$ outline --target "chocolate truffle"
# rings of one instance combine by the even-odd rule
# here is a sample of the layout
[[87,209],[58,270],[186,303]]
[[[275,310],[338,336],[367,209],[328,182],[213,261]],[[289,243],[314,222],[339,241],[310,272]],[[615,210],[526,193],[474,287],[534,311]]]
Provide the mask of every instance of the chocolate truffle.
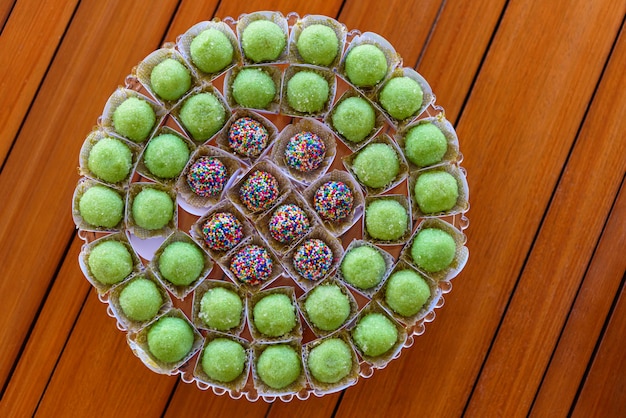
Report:
[[381,143],[373,143],[368,145],[356,155],[353,161],[353,170],[360,182],[369,187],[374,188],[382,188],[392,183],[396,178],[399,172],[399,160],[394,148],[387,144]]
[[278,390],[285,388],[295,382],[301,374],[301,360],[299,355],[293,347],[285,344],[269,345],[259,356],[256,365],[256,373],[262,382],[269,387],[273,389]]
[[254,305],[253,312],[253,322],[256,329],[262,334],[269,337],[279,337],[289,333],[296,327],[296,315],[295,308],[290,297],[288,295],[280,293],[274,293],[263,297]]
[[206,292],[203,296],[200,303],[200,310],[198,317],[210,328],[225,332],[240,326],[242,318],[243,303],[239,295],[233,291],[223,287],[213,287]]
[[162,252],[158,260],[159,270],[162,276],[171,283],[177,286],[187,286],[197,280],[204,269],[204,256],[201,250],[194,244],[187,242],[171,242]]
[[138,278],[125,285],[119,295],[119,304],[124,315],[130,320],[140,322],[147,321],[155,317],[163,303],[163,298],[157,286],[153,281],[143,278]]
[[449,233],[437,228],[427,228],[420,231],[415,238],[411,248],[411,255],[416,265],[425,271],[431,273],[438,272],[447,268],[452,262],[455,256],[456,250],[456,244],[453,237]]
[[404,206],[397,201],[392,199],[379,199],[373,201],[367,206],[365,216],[365,226],[368,234],[374,239],[386,241],[394,241],[399,239],[406,233],[408,226],[408,213]]
[[422,308],[431,295],[430,287],[423,277],[411,270],[406,269],[394,272],[389,278],[386,285],[385,296],[385,301],[393,311],[402,316],[409,317],[417,314]]
[[260,109],[267,109],[274,99],[277,92],[276,86],[271,76],[267,72],[260,68],[245,68],[237,73],[231,87],[232,98],[242,107]]
[[254,286],[259,284],[269,279],[272,273],[273,266],[273,262],[267,250],[257,245],[252,244],[245,246],[235,253],[230,262],[230,270],[240,282]]
[[361,352],[365,355],[370,357],[374,357],[382,355],[391,350],[398,340],[398,331],[394,323],[381,313],[369,313],[360,318],[356,326],[352,331],[352,336],[355,343]]
[[243,238],[243,227],[241,223],[233,214],[226,212],[216,212],[202,225],[202,231],[206,245],[211,249],[217,251],[227,251],[235,247]]
[[308,295],[304,303],[304,308],[309,321],[314,326],[323,331],[334,331],[344,324],[350,315],[351,309],[350,301],[347,295],[342,292],[339,286],[335,284],[324,284],[314,288]]
[[144,152],[143,158],[146,166],[150,172],[157,177],[169,179],[177,177],[183,170],[189,158],[190,152],[186,143],[177,135],[167,133],[156,136],[150,140]]
[[228,174],[226,166],[217,158],[202,156],[195,161],[189,169],[186,177],[187,183],[193,193],[201,197],[218,196],[222,191],[226,183]]
[[229,147],[238,154],[249,157],[258,157],[268,145],[269,137],[268,131],[264,125],[256,120],[249,117],[242,117],[233,122],[228,131],[228,139]]
[[399,120],[404,120],[414,115],[419,110],[422,105],[423,97],[423,93],[421,87],[418,82],[408,77],[394,77],[388,81],[382,89],[379,95],[379,101],[381,105],[392,118]]
[[286,94],[289,105],[298,112],[307,113],[314,113],[322,111],[328,101],[330,91],[328,82],[324,77],[313,71],[299,71],[292,76],[287,83],[287,90]]
[[353,351],[341,338],[332,338],[322,342],[310,350],[307,359],[307,364],[313,378],[322,383],[330,384],[338,382],[348,376],[353,366]]
[[450,210],[456,205],[459,194],[458,184],[456,178],[448,172],[441,170],[431,171],[421,174],[417,179],[414,190],[415,199],[420,210],[424,213],[436,213]]
[[232,62],[234,50],[230,41],[224,33],[217,29],[213,28],[209,28],[196,36],[192,41],[190,45],[190,53],[193,64],[205,73],[216,73],[228,66]]
[[421,123],[409,129],[404,139],[405,144],[404,149],[407,159],[417,166],[427,166],[435,164],[442,160],[447,150],[448,145],[447,140],[443,132],[433,123],[428,122],[426,123]]
[[356,143],[360,142],[368,137],[375,127],[376,117],[373,107],[364,99],[360,97],[350,97],[340,102],[334,110],[332,114],[332,123],[335,130],[348,141]]
[[106,182],[113,183],[118,183],[128,178],[133,164],[132,157],[132,153],[129,147],[121,141],[115,138],[106,137],[95,143],[89,152],[88,161],[88,168],[96,177]]
[[293,256],[293,265],[296,271],[305,279],[315,281],[321,279],[329,272],[332,265],[334,256],[329,246],[323,241],[319,239],[308,239],[298,246]]
[[205,141],[209,139],[224,126],[226,119],[226,110],[218,98],[212,93],[205,92],[194,95],[185,100],[178,114],[183,125],[191,135],[194,140],[199,141]]
[[324,141],[316,134],[312,132],[300,132],[289,139],[284,152],[285,163],[290,168],[302,172],[310,172],[317,169],[322,163],[325,157],[326,147]]
[[301,237],[306,234],[310,227],[310,222],[306,213],[298,206],[294,204],[286,204],[278,207],[272,215],[269,221],[269,232],[273,239],[283,244],[288,244],[297,240]]
[[95,227],[114,228],[122,221],[124,209],[124,202],[119,193],[107,187],[100,185],[94,185],[85,191],[80,198],[78,206],[80,214],[84,221]]
[[315,210],[322,219],[333,222],[339,221],[347,217],[352,211],[354,201],[352,191],[345,183],[338,181],[328,181],[320,186],[317,190],[314,196],[314,206]]
[[245,56],[256,63],[276,60],[282,53],[286,45],[286,35],[279,25],[268,20],[256,20],[248,24],[241,35],[241,43]]
[[365,290],[373,288],[380,283],[386,271],[387,267],[383,256],[380,251],[367,245],[363,245],[358,247],[354,247],[346,253],[341,264],[341,271],[344,279],[353,286],[359,289]]
[[370,87],[374,86],[382,80],[387,73],[388,69],[387,61],[384,53],[377,47],[371,44],[361,44],[351,49],[348,53],[345,60],[345,72],[350,82],[359,87]]
[[234,381],[243,373],[247,358],[246,352],[244,348],[239,342],[226,338],[216,338],[208,343],[203,352],[201,365],[204,372],[211,379],[220,382],[226,383]]
[[156,120],[156,116],[154,111],[150,104],[144,100],[134,97],[129,97],[120,104],[115,110],[112,117],[115,131],[119,134],[135,142],[142,142],[147,138],[155,124]]
[[339,51],[339,41],[335,32],[331,27],[321,24],[314,24],[308,26],[303,29],[299,36],[296,44],[298,52],[302,58],[306,63],[314,65],[329,66],[335,59]]
[[246,179],[240,188],[239,193],[239,197],[241,201],[250,212],[255,212],[269,208],[275,202],[279,195],[279,187],[278,182],[272,174],[264,171],[256,170]]
[[149,350],[155,358],[165,363],[174,363],[182,360],[191,351],[194,341],[194,334],[193,329],[187,321],[177,317],[165,316],[156,321],[149,329],[147,335],[147,341]]
[[103,284],[110,285],[118,283],[130,275],[133,269],[133,259],[127,247],[119,241],[109,240],[98,243],[94,246],[89,253],[87,260],[89,270],[94,279]]
[[176,100],[183,96],[191,87],[191,75],[189,69],[179,61],[171,58],[167,58],[155,66],[152,70],[150,77],[150,85],[155,94],[162,99],[170,101]]
[[143,188],[135,197],[132,204],[132,215],[136,225],[147,230],[157,230],[163,228],[172,220],[174,213],[174,203],[168,193],[164,191],[151,188]]

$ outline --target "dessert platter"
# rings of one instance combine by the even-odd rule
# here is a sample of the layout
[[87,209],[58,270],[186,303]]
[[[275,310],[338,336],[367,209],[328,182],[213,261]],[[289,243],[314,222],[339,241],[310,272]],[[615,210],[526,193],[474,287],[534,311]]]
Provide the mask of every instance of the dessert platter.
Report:
[[387,365],[424,332],[469,257],[464,231],[468,226],[468,188],[457,136],[425,79],[411,68],[403,67],[401,57],[382,36],[351,30],[330,17],[263,11],[226,19],[200,22],[141,61],[108,100],[95,128],[85,138],[79,158],[81,176],[73,197],[73,217],[84,244],[79,257],[80,268],[126,336],[131,351],[155,373],[179,374],[183,381],[233,397],[268,401],[319,396],[343,390]]

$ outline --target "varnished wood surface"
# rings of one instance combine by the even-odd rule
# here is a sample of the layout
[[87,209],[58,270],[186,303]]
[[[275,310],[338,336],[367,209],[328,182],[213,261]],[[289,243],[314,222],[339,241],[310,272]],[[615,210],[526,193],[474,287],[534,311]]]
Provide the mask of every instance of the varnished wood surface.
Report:
[[[112,416],[361,417],[549,416],[614,417],[626,415],[626,301],[624,295],[626,263],[626,37],[624,26],[626,0],[532,0],[300,1],[138,0],[134,1],[18,0],[0,2],[0,197],[0,307],[0,417]],[[459,136],[470,187],[470,226],[467,231],[470,259],[433,323],[400,358],[342,393],[290,403],[234,400],[150,371],[129,350],[124,337],[80,271],[77,260],[81,244],[71,218],[71,197],[77,181],[78,152],[111,93],[142,58],[199,21],[257,10],[332,15],[352,29],[377,32],[389,40],[403,57],[405,65],[414,67],[427,79]]]

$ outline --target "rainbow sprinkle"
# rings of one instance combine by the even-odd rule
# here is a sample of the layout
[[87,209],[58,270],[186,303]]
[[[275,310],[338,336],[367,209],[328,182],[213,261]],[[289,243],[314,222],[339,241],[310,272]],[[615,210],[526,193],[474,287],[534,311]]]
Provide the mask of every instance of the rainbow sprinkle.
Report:
[[330,181],[325,183],[317,189],[314,198],[314,207],[317,213],[325,220],[334,221],[338,221],[349,215],[353,207],[353,196],[351,190],[345,183],[337,181]]
[[261,123],[249,117],[243,117],[236,120],[229,129],[228,138],[230,148],[241,155],[249,157],[256,157],[261,154],[268,144],[268,131]]
[[197,195],[202,197],[213,196],[217,196],[222,191],[227,179],[227,170],[225,166],[219,159],[202,155],[190,168],[187,175],[187,182],[191,190]]
[[324,160],[326,148],[324,142],[319,136],[312,132],[301,132],[290,138],[284,153],[286,165],[291,168],[303,172],[309,172],[318,168]]
[[239,191],[239,196],[242,203],[252,212],[260,211],[267,208],[272,205],[279,195],[279,191],[278,182],[274,176],[267,172],[257,170],[248,177],[242,185]]
[[297,248],[293,256],[293,266],[300,275],[306,279],[315,281],[324,277],[329,271],[333,262],[333,253],[329,246],[320,239],[309,239]]
[[202,230],[205,242],[210,249],[218,251],[226,251],[236,246],[243,238],[243,228],[241,223],[233,214],[226,212],[219,212],[212,215],[203,225]]
[[298,206],[294,204],[287,204],[279,206],[273,214],[269,222],[269,230],[272,238],[281,243],[286,244],[293,242],[304,235],[310,229],[310,222],[305,212]]
[[252,285],[256,285],[261,283],[269,278],[272,272],[273,264],[272,260],[267,251],[267,250],[257,245],[251,244],[244,247],[233,256],[230,263],[230,270],[240,282]]

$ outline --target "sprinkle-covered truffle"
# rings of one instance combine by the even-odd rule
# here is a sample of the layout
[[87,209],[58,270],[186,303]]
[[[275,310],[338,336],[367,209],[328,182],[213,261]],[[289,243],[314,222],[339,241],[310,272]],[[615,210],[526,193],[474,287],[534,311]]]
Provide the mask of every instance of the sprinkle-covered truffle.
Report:
[[230,264],[230,270],[240,282],[252,285],[257,285],[265,281],[271,276],[273,267],[273,261],[265,248],[252,244],[242,247],[232,258]]
[[440,170],[426,172],[420,175],[417,179],[414,190],[414,195],[418,206],[423,213],[436,213],[450,210],[456,205],[459,194],[458,184],[456,178],[448,172]]
[[183,170],[189,158],[190,152],[186,143],[178,136],[173,134],[165,133],[152,138],[149,142],[144,152],[143,158],[146,166],[151,173],[157,177],[169,179],[177,177]]
[[227,180],[227,167],[217,158],[206,156],[202,156],[196,160],[188,170],[186,178],[188,184],[192,192],[201,197],[218,196],[222,191]]
[[238,294],[233,291],[223,287],[215,287],[208,290],[203,296],[200,303],[200,310],[198,317],[210,328],[225,332],[240,326],[242,319],[243,302]]
[[121,135],[135,142],[143,142],[148,136],[156,122],[156,115],[152,107],[144,100],[134,97],[129,97],[120,104],[115,110],[112,117],[115,131]]
[[278,390],[285,388],[293,383],[297,380],[301,373],[302,368],[300,355],[296,352],[294,348],[286,344],[269,345],[259,356],[256,365],[256,372],[258,376],[264,384],[273,389]]
[[365,290],[374,288],[380,283],[385,273],[387,268],[384,257],[379,250],[368,245],[363,245],[358,247],[353,248],[346,253],[341,264],[341,272],[346,282],[359,289]]
[[306,213],[298,206],[294,204],[286,204],[278,207],[272,215],[269,221],[269,231],[271,236],[277,241],[284,244],[288,244],[295,241],[307,233],[310,227],[310,222]]
[[333,62],[339,51],[339,41],[335,32],[331,27],[321,24],[312,24],[303,29],[298,38],[296,45],[299,53],[305,62],[309,64],[327,66]]
[[131,254],[125,245],[118,241],[108,240],[99,243],[94,246],[89,253],[87,261],[90,272],[94,279],[103,284],[108,285],[118,283],[130,275],[133,269],[133,262]]
[[199,278],[204,268],[204,256],[201,250],[194,244],[187,242],[172,242],[162,252],[158,260],[159,270],[162,276],[171,283],[178,286],[188,286]]
[[354,201],[352,191],[345,183],[338,181],[328,181],[319,187],[316,192],[314,198],[314,207],[317,213],[324,220],[335,222],[346,218],[352,211]]
[[235,247],[243,238],[243,227],[241,223],[233,214],[226,212],[216,212],[206,221],[202,227],[202,231],[206,245],[211,249],[217,251],[227,251]]
[[437,228],[427,228],[420,231],[415,238],[411,250],[411,255],[416,265],[425,271],[431,273],[437,272],[446,269],[451,264],[454,259],[456,251],[456,244],[453,237],[447,232]]
[[100,140],[94,144],[89,153],[88,160],[88,168],[96,177],[106,182],[113,183],[117,183],[123,181],[129,176],[132,166],[132,153],[129,147],[121,141],[115,138],[107,137]]
[[119,304],[122,311],[127,318],[133,321],[147,321],[155,317],[163,303],[163,298],[156,284],[151,280],[143,278],[137,278],[126,285],[119,294]]
[[155,358],[165,363],[174,363],[180,361],[191,351],[194,341],[194,334],[193,329],[186,320],[176,317],[166,316],[157,320],[150,328],[147,334],[147,341],[149,350]]
[[374,128],[376,119],[373,107],[364,99],[360,97],[350,97],[340,102],[334,110],[332,114],[332,123],[335,130],[347,140],[351,142],[357,143],[367,138]]
[[292,331],[296,325],[296,311],[291,299],[288,295],[280,293],[273,293],[262,298],[254,305],[253,312],[253,322],[256,329],[262,334],[269,337],[279,337]]
[[329,98],[330,87],[328,82],[324,77],[313,71],[299,71],[290,78],[286,87],[287,90],[286,94],[288,103],[294,110],[304,113],[315,113],[323,110]]
[[147,230],[157,230],[163,228],[172,220],[174,213],[174,202],[167,192],[148,187],[140,191],[135,197],[132,204],[132,215],[136,225]]
[[430,287],[424,278],[414,271],[406,269],[394,272],[389,278],[387,282],[385,294],[385,300],[391,309],[399,315],[406,317],[414,316],[420,311],[431,295]]
[[394,324],[383,314],[374,312],[367,314],[360,319],[352,332],[353,339],[358,348],[367,356],[374,357],[384,354],[390,350],[396,343],[398,339],[398,330]]
[[344,324],[350,315],[351,309],[350,301],[347,295],[343,293],[338,285],[334,284],[323,284],[314,288],[307,296],[304,305],[305,311],[308,318],[312,325],[324,331],[334,331]]
[[228,142],[230,148],[239,154],[249,157],[256,157],[260,155],[267,146],[269,138],[268,132],[264,125],[256,120],[249,117],[242,117],[233,122],[228,131]]
[[395,151],[390,145],[382,143],[371,143],[358,153],[354,159],[352,168],[359,181],[365,185],[372,188],[382,188],[392,183],[396,178],[399,172],[400,163],[398,156]]
[[403,120],[412,116],[419,110],[422,105],[423,97],[423,92],[421,87],[418,82],[409,77],[395,77],[389,80],[382,89],[379,95],[379,101],[381,105],[392,118],[399,120]]
[[232,62],[234,50],[230,41],[224,33],[217,29],[213,28],[209,28],[196,36],[192,41],[190,45],[190,53],[192,62],[201,70],[206,73],[216,73],[223,69]]
[[404,140],[405,144],[404,149],[407,159],[418,166],[427,166],[435,164],[442,160],[447,150],[448,145],[447,140],[443,132],[433,123],[421,123],[411,128],[407,133]]
[[226,110],[218,98],[212,93],[205,92],[194,95],[185,100],[180,110],[179,114],[182,124],[189,132],[194,140],[199,141],[204,141],[209,139],[223,127],[226,121]]
[[293,265],[296,271],[305,279],[314,281],[323,278],[329,272],[333,262],[333,253],[329,246],[323,241],[319,239],[308,239],[298,247],[293,255]]
[[203,352],[201,365],[204,372],[211,379],[220,382],[226,383],[234,381],[243,373],[247,357],[244,347],[238,342],[228,338],[216,338],[208,343]]
[[371,44],[362,44],[351,49],[348,53],[345,60],[345,72],[350,82],[359,87],[370,87],[374,86],[384,78],[387,73],[388,67],[385,55],[379,48]]
[[239,195],[241,201],[250,212],[255,212],[269,208],[275,202],[279,195],[279,187],[278,182],[273,175],[265,171],[256,170],[247,178],[240,188]]
[[233,99],[241,106],[246,108],[263,109],[267,109],[274,99],[277,92],[276,86],[271,76],[267,72],[260,68],[245,68],[238,72],[231,87]]
[[165,100],[176,100],[183,96],[191,87],[191,75],[189,69],[179,61],[171,58],[167,58],[155,66],[152,70],[150,77],[150,84],[152,89],[156,95]]
[[284,152],[285,164],[292,169],[302,172],[309,172],[317,169],[322,163],[325,157],[326,147],[324,141],[316,134],[312,132],[307,132],[303,131],[298,133],[289,139]]
[[115,191],[107,187],[100,185],[94,185],[84,192],[80,198],[78,205],[80,214],[84,221],[96,227],[112,228],[118,225],[122,221],[124,208],[124,203],[121,196]]
[[353,351],[341,338],[332,338],[322,342],[310,350],[307,359],[307,364],[312,376],[319,382],[329,384],[336,383],[348,376],[353,366]]
[[282,53],[286,45],[286,35],[281,28],[276,23],[263,19],[250,22],[243,31],[241,43],[245,56],[256,63],[276,60]]
[[378,199],[370,203],[367,207],[365,213],[365,226],[368,233],[374,239],[386,241],[392,241],[400,239],[406,233],[408,226],[408,213],[404,206],[395,200],[391,199]]

